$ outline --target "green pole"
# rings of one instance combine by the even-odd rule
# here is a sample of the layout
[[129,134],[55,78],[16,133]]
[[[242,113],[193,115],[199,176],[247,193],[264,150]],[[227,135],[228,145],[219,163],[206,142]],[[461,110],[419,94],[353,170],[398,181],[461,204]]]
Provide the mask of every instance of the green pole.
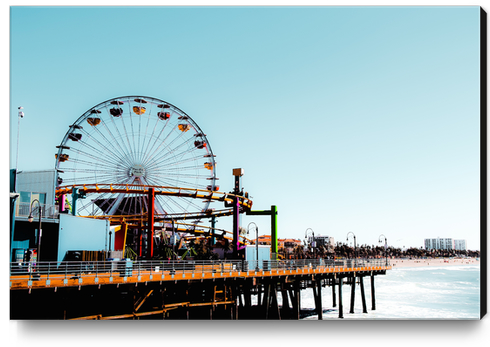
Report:
[[78,189],[77,188],[73,188],[72,193],[72,215],[75,216],[76,216],[76,203],[78,198],[78,194],[77,193]]
[[271,208],[271,252],[273,253],[277,253],[278,249],[277,227],[277,207],[274,205],[272,205]]

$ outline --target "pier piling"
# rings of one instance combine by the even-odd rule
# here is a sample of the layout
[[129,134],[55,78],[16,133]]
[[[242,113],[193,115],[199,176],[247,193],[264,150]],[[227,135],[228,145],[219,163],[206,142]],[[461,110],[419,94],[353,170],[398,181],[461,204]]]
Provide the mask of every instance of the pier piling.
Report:
[[355,297],[355,277],[351,277],[351,296],[350,309],[350,313],[352,314],[354,313]]
[[318,316],[318,320],[322,320],[323,318],[322,298],[322,282],[321,278],[316,278],[318,279],[314,282],[313,286],[315,289],[315,284],[316,282],[317,290],[315,303],[316,305],[316,309]]
[[372,306],[372,310],[374,310],[376,309],[375,296],[375,288],[374,279],[374,275],[375,274],[371,273],[371,292]]
[[340,276],[338,280],[339,282],[339,286],[338,290],[339,294],[339,318],[344,318],[343,315],[343,309],[342,292],[342,286],[343,278],[341,277]]
[[360,276],[359,280],[360,282],[361,296],[363,311],[363,313],[367,313],[366,303],[365,294],[363,279],[363,276]]

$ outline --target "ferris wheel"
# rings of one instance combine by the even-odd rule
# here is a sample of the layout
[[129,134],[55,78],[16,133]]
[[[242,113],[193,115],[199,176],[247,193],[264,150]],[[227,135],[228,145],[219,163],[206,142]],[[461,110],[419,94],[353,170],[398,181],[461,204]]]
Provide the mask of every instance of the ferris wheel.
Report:
[[[175,106],[159,99],[143,96],[124,96],[105,101],[89,109],[72,124],[60,144],[56,156],[56,167],[59,185],[70,186],[88,184],[104,184],[127,185],[128,194],[107,192],[93,194],[77,203],[77,215],[85,216],[116,215],[133,215],[143,213],[148,207],[148,201],[145,194],[131,194],[130,190],[138,186],[181,187],[212,191],[218,191],[215,158],[206,136],[192,118]],[[155,213],[163,215],[206,211],[212,201],[191,199],[185,197],[160,195],[155,197]]]

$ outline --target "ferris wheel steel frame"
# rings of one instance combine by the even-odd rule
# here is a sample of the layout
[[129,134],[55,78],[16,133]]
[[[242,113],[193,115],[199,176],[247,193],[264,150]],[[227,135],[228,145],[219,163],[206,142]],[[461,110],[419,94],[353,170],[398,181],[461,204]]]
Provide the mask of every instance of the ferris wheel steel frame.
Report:
[[[121,224],[147,230],[151,241],[153,240],[155,223],[162,223],[164,230],[166,222],[182,219],[195,220],[194,224],[186,224],[185,233],[207,235],[200,228],[208,228],[215,237],[215,217],[239,214],[251,210],[252,202],[247,196],[218,192],[215,156],[205,134],[193,119],[176,106],[160,99],[144,96],[124,96],[107,100],[87,110],[71,125],[57,149],[56,158],[57,186],[56,195],[63,211],[66,197],[72,196],[72,213],[86,218],[107,219],[113,225]],[[210,207],[211,202],[224,202],[225,206],[236,205],[233,209],[216,210]],[[202,218],[211,218],[213,223],[211,228],[198,225]],[[76,201],[90,193],[96,197],[78,206]],[[153,256],[153,242],[149,242],[149,255]],[[205,205],[199,206],[192,201],[201,200]],[[234,243],[238,236],[234,229],[233,236]],[[250,241],[242,237],[242,244]],[[180,183],[176,187],[167,183]]]
[[[143,96],[125,96],[107,100],[89,109],[72,124],[58,147],[55,166],[59,177],[64,185],[75,185],[83,183],[98,183],[164,186],[176,186],[203,189],[212,191],[220,189],[217,184],[215,156],[205,134],[193,119],[182,110],[164,100]],[[129,199],[125,193],[114,194],[106,193],[77,207],[76,215],[113,215],[118,213],[127,214],[136,210],[148,209],[148,202],[136,197]],[[195,210],[207,211],[210,201],[205,201],[202,207],[189,200],[185,201],[179,198],[168,198],[163,200],[156,201],[155,206],[158,212],[166,214]]]

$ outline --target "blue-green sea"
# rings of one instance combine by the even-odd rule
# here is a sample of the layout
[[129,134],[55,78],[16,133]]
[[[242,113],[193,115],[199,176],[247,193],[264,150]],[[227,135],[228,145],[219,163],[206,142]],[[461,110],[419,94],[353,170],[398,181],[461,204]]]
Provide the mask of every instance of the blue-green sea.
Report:
[[[371,289],[369,276],[364,278],[365,295],[368,313],[363,313],[360,287],[356,284],[356,291],[354,313],[349,313],[350,307],[351,288],[349,284],[343,286],[343,319],[353,319],[357,320],[372,319],[433,319],[440,320],[444,319],[459,320],[479,319],[480,311],[480,266],[463,265],[461,266],[422,267],[407,267],[395,268],[386,274],[375,277],[375,289],[376,309],[371,311]],[[323,320],[339,319],[338,302],[336,308],[332,307],[332,292],[329,286],[322,289]],[[302,290],[301,309],[314,309],[314,303],[312,289]],[[319,317],[315,314],[304,318],[306,320],[315,320]]]

